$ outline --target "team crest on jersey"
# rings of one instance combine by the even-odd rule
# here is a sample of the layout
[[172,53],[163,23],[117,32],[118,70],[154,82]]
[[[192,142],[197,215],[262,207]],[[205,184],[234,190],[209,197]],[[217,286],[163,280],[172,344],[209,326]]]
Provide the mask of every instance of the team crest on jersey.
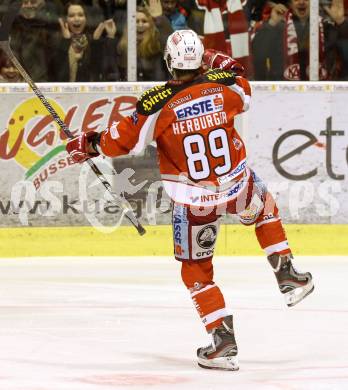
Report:
[[178,106],[174,110],[178,121],[194,118],[205,115],[221,111],[223,110],[224,99],[222,93],[211,95],[199,98],[193,100]]

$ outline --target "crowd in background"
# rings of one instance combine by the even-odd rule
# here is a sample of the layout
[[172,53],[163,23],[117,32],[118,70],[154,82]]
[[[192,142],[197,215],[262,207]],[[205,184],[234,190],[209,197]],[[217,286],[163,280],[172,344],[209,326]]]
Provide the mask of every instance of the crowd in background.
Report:
[[[206,48],[218,49],[232,56],[244,65],[251,80],[309,80],[309,18],[310,0],[142,0],[138,0],[136,11],[137,72],[137,81],[163,81],[170,78],[163,60],[163,52],[167,37],[175,30],[189,28],[194,30],[201,36]],[[11,33],[11,46],[16,56],[35,82],[80,82],[127,81],[127,0],[23,0],[20,12],[16,18]],[[319,80],[348,80],[348,0],[320,0],[319,37]],[[0,82],[19,82],[22,78],[0,49]],[[0,14],[7,11],[0,8]]]

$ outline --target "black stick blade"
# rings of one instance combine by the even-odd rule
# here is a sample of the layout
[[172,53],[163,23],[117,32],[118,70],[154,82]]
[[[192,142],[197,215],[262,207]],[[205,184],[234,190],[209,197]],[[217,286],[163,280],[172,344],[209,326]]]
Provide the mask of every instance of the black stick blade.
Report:
[[7,5],[8,7],[7,11],[3,16],[1,19],[0,24],[0,41],[8,41],[11,29],[13,22],[19,11],[22,2],[19,0],[9,0]]

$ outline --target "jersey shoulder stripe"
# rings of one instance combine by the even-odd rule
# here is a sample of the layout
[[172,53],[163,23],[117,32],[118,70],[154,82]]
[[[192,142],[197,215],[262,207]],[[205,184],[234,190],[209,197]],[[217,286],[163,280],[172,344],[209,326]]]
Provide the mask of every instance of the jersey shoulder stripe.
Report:
[[148,116],[153,114],[160,110],[165,104],[169,100],[173,97],[174,93],[173,89],[166,84],[164,85],[156,86],[145,91],[141,96],[138,101],[136,106],[137,112],[143,115]]
[[189,82],[183,83],[171,81],[164,85],[156,86],[145,91],[139,99],[136,107],[138,113],[147,116],[151,115],[162,109],[166,103],[174,97],[178,93],[185,89],[189,88],[198,84],[213,83],[230,86],[236,83],[236,74],[232,72],[218,69],[213,69]]

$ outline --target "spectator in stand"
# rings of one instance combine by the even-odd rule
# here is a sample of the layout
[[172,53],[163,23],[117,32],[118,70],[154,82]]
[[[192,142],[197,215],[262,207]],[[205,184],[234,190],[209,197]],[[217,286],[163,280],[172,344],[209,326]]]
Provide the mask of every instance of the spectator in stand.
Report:
[[[137,81],[163,81],[168,79],[169,75],[165,67],[163,59],[163,54],[167,38],[173,31],[169,20],[163,14],[162,8],[160,0],[149,0],[146,7],[138,6],[136,14],[137,44]],[[127,30],[125,29],[118,47],[119,59],[119,66],[122,80],[126,80],[127,66]]]
[[248,21],[243,9],[241,0],[196,0],[198,8],[205,11],[204,18],[204,47],[207,49],[215,49],[233,57],[245,67],[248,79],[252,77],[252,63],[250,53],[249,26]]
[[[116,27],[112,19],[100,23],[92,35],[87,26],[87,16],[85,7],[80,0],[72,0],[66,6],[65,15],[64,19],[60,18],[59,21],[61,29],[61,38],[54,48],[54,59],[51,69],[51,81],[68,82],[82,82],[103,81],[118,80],[119,76],[117,66],[114,60],[116,56],[116,46],[115,39]],[[105,31],[105,35],[102,39],[102,37]]]
[[99,4],[103,12],[104,18],[106,20],[112,18],[117,28],[115,37],[118,43],[122,36],[123,32],[126,27],[127,23],[127,0],[99,0]]
[[180,6],[180,2],[176,0],[161,0],[161,3],[164,15],[169,19],[172,27],[175,32],[175,30],[186,29],[187,27],[187,14],[186,9]]
[[111,18],[100,23],[94,32],[92,45],[94,46],[98,56],[93,59],[96,61],[95,67],[97,74],[95,81],[120,81],[120,73],[115,59],[117,56],[117,41],[116,37],[117,29],[114,19]]
[[[309,5],[309,0],[289,0],[289,8],[283,4],[279,3],[273,5],[270,15],[269,20],[262,23],[260,27],[256,30],[252,44],[255,74],[255,80],[309,80],[309,14],[310,10]],[[327,65],[331,50],[332,44],[329,44],[332,36],[333,24],[325,23],[320,17],[319,30],[319,80],[326,80],[330,78]]]
[[15,20],[11,30],[11,46],[17,58],[29,73],[35,82],[48,82],[48,72],[50,60],[50,49],[54,37],[54,33],[58,31],[58,25],[57,21],[60,10],[56,7],[54,3],[50,1],[46,3],[46,0],[23,0],[19,14]]
[[6,54],[0,49],[0,83],[11,83],[22,82],[23,80],[19,72],[8,58]]
[[324,11],[323,17],[329,18],[328,22],[334,23],[335,27],[335,37],[334,35],[335,46],[337,53],[336,63],[331,65],[337,65],[333,67],[336,71],[335,76],[331,79],[342,80],[348,80],[348,0],[333,0],[328,3],[323,1],[322,4],[322,8]]
[[188,16],[186,17],[187,21],[187,24],[188,28],[193,30],[194,31],[201,37],[203,37],[204,33],[204,21],[205,11],[202,9],[198,8],[196,1],[197,0],[180,0],[180,7],[184,10],[184,14]]
[[253,27],[257,23],[264,20],[269,18],[270,13],[273,6],[280,3],[287,6],[288,0],[276,0],[272,1],[266,0],[247,0],[243,1],[243,5],[244,11],[248,19],[250,26]]
[[266,0],[247,0],[245,3],[244,10],[248,20],[250,24],[251,23],[260,21],[262,19],[262,15],[266,6],[267,6],[268,1]]

